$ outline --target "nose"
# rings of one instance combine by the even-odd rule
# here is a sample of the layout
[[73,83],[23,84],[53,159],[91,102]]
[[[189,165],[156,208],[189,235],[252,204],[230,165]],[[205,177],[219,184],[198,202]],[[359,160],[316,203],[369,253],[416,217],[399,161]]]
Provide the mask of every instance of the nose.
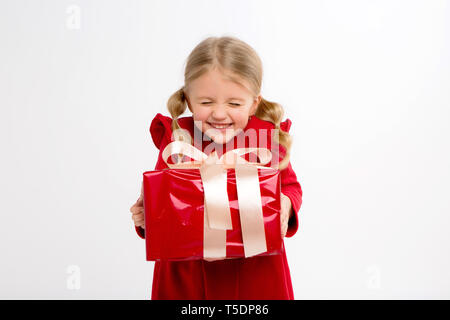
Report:
[[218,105],[216,106],[215,106],[212,112],[212,116],[213,120],[217,121],[221,121],[227,118],[226,108],[224,106]]

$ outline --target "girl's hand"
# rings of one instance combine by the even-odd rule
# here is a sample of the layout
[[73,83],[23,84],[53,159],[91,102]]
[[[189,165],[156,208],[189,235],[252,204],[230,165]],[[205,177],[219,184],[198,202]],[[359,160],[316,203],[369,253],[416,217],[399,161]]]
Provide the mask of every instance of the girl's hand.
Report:
[[130,211],[132,214],[132,218],[134,221],[136,227],[140,227],[144,228],[145,225],[144,221],[144,217],[143,196],[143,185],[142,183],[141,192],[141,193],[136,203],[131,206]]
[[293,214],[291,201],[290,201],[289,197],[288,197],[282,193],[281,194],[281,211],[280,215],[281,229],[281,234],[282,238],[284,238],[286,234],[288,227],[288,223],[289,219],[292,215]]
[[[282,193],[281,194],[281,211],[280,215],[281,225],[281,234],[282,238],[284,238],[286,234],[288,227],[288,222],[293,213],[292,209],[292,205],[290,200],[287,196]],[[222,260],[224,259],[205,258],[203,259],[209,262],[210,262],[218,260]]]

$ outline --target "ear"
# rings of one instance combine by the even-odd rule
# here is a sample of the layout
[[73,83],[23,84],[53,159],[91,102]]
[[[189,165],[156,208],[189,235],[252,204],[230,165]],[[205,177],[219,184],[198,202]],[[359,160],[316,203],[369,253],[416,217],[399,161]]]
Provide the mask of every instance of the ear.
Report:
[[257,97],[255,97],[254,101],[250,109],[250,115],[254,115],[255,114],[258,107],[260,103],[262,97],[260,93]]

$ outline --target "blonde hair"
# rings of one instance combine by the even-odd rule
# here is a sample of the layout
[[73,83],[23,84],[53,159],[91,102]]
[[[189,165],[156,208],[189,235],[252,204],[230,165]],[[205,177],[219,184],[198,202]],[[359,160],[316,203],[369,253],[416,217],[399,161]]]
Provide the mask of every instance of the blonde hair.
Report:
[[[250,85],[250,89],[256,97],[260,93],[263,72],[262,67],[262,62],[254,49],[246,43],[234,37],[228,36],[222,37],[208,37],[197,45],[189,55],[186,64],[184,76],[184,81],[185,85],[170,96],[167,105],[168,110],[173,118],[172,125],[173,132],[177,134],[174,139],[192,143],[192,138],[188,133],[180,128],[177,119],[187,108],[185,93],[191,82],[210,70],[216,68],[229,71],[238,78],[232,76],[232,80],[237,82],[241,79],[245,79]],[[292,143],[292,138],[289,133],[280,129],[280,125],[284,112],[282,105],[262,98],[256,110],[255,115],[257,118],[268,121],[274,124],[278,132],[275,136],[275,141],[285,148],[285,154],[279,165],[280,170],[287,168],[290,157],[290,151]]]

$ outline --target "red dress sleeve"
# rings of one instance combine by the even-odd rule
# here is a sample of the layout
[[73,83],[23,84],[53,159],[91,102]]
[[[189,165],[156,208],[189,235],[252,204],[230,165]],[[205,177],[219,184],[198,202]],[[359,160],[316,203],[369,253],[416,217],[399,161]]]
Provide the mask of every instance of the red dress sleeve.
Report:
[[[172,132],[171,128],[172,118],[165,116],[158,112],[151,123],[149,130],[153,141],[156,147],[159,149],[167,144],[171,139],[171,132]],[[159,153],[158,160],[155,167],[155,170],[161,169],[167,166],[162,159],[161,151]],[[135,227],[136,231],[139,236],[143,239],[145,238],[145,230],[141,227]]]
[[[286,237],[291,237],[297,232],[299,223],[298,222],[298,213],[300,209],[302,202],[302,190],[301,186],[293,169],[290,162],[289,162],[287,167],[280,172],[281,178],[281,192],[288,197],[291,201],[292,206],[293,210],[293,214],[288,223],[288,227]],[[280,128],[285,132],[289,132],[292,122],[288,119],[280,124]],[[284,155],[285,151],[280,153]],[[282,146],[279,147],[283,150]]]
[[158,112],[151,123],[150,128],[150,134],[155,145],[159,150],[163,143],[164,139],[168,139],[170,142],[172,130],[171,127],[172,122],[172,118],[165,116]]

